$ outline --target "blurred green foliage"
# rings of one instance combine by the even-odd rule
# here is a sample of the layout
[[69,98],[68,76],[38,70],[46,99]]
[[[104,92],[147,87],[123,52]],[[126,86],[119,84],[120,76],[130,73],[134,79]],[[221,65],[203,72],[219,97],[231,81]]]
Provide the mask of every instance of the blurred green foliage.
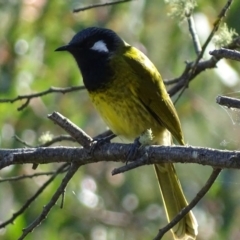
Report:
[[[58,53],[53,50],[69,41],[76,31],[94,25],[113,29],[128,42],[144,51],[156,65],[165,80],[177,77],[182,73],[186,60],[192,61],[196,58],[186,21],[181,22],[168,16],[169,6],[162,1],[155,0],[149,1],[140,0],[113,6],[99,8],[73,14],[71,9],[98,2],[85,0],[79,1],[13,0],[5,1],[1,0],[0,5],[0,99],[43,91],[51,86],[64,87],[82,84],[81,76],[70,54]],[[118,176],[111,177],[111,170],[118,164],[110,163],[98,163],[82,167],[67,187],[64,208],[60,209],[60,201],[53,209],[45,221],[25,239],[78,240],[109,240],[152,239],[156,234],[159,227],[167,223],[153,169],[147,166]],[[187,144],[192,145],[228,149],[239,149],[240,115],[238,111],[228,110],[217,105],[215,99],[217,95],[224,94],[234,97],[239,96],[239,63],[227,61],[216,70],[210,70],[203,73],[192,82],[176,105],[183,127]],[[15,148],[23,146],[13,138],[15,134],[32,146],[36,146],[41,135],[48,131],[57,136],[64,132],[47,119],[47,114],[57,110],[93,136],[104,131],[106,127],[92,106],[85,91],[64,94],[50,94],[41,98],[33,99],[28,107],[21,111],[16,110],[24,101],[0,104],[0,148]],[[240,239],[240,233],[238,217],[240,210],[239,200],[240,196],[239,186],[240,178],[237,171],[224,170],[210,191],[194,210],[199,223],[199,239],[210,240]],[[22,181],[0,184],[0,222],[5,221],[26,202],[49,177],[44,176]],[[18,239],[23,228],[29,225],[40,213],[60,183],[62,176],[61,174],[24,213],[11,225],[0,231],[0,239],[9,240]],[[226,1],[222,0],[216,1],[200,0],[193,14],[202,44],[214,22]],[[210,167],[183,164],[178,167],[178,173],[187,197],[190,201],[205,182],[211,171]],[[6,168],[0,172],[0,178],[56,169],[57,165],[52,165],[41,165],[35,172],[30,166],[17,166]],[[230,10],[226,20],[229,27],[240,31],[239,18],[240,2],[235,1]],[[171,234],[167,234],[164,239],[171,239]],[[74,145],[66,142],[59,144]],[[207,52],[205,58],[209,57]]]

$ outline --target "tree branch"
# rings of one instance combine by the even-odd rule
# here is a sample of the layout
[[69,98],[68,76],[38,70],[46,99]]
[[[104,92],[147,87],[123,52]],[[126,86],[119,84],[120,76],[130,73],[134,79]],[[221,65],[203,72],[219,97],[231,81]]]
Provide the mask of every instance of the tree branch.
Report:
[[47,172],[40,172],[32,174],[24,175],[24,174],[19,176],[9,177],[3,178],[1,179],[0,177],[0,183],[7,182],[17,181],[21,180],[35,178],[35,177],[44,176],[53,175],[57,172],[55,171],[51,171]]
[[197,55],[199,55],[201,53],[202,49],[198,35],[196,31],[194,20],[192,16],[192,14],[186,15],[187,19],[189,30],[190,33],[192,38],[194,49]]
[[[1,169],[7,166],[19,164],[31,164],[35,163],[40,164],[45,164],[61,162],[71,163],[76,162],[82,165],[91,163],[104,161],[119,162],[125,162],[126,157],[133,144],[107,143],[96,149],[91,153],[88,149],[73,147],[53,147],[30,149],[26,148],[14,149],[0,149],[0,169]],[[223,168],[240,169],[240,151],[221,150],[208,148],[188,146],[149,146],[139,150],[137,154],[137,159],[139,159],[146,153],[149,157],[147,162],[141,162],[140,166],[161,163],[193,163],[211,166],[215,168]],[[13,157],[9,161],[4,157],[7,155],[11,155]]]
[[48,115],[48,118],[65,130],[68,133],[81,145],[85,148],[89,149],[92,146],[93,140],[90,136],[86,134],[83,130],[73,123],[59,113],[57,112],[53,112],[53,113]]
[[9,99],[0,99],[0,103],[13,103],[20,100],[26,100],[24,104],[19,107],[18,110],[19,111],[23,110],[26,106],[27,107],[30,102],[31,99],[39,97],[46,95],[50,93],[60,93],[64,94],[70,92],[86,89],[85,88],[84,86],[73,86],[71,87],[62,88],[54,87],[50,87],[49,89],[42,92],[25,95],[20,95],[15,98]]
[[224,48],[220,48],[222,49],[217,49],[209,52],[209,54],[217,57],[225,58],[233,60],[240,61],[240,52],[235,50],[226,49]]
[[42,144],[35,146],[33,146],[24,141],[16,135],[14,135],[14,139],[22,144],[27,147],[31,148],[36,147],[34,148],[39,147],[45,147],[53,145],[55,143],[63,141],[67,141],[76,142],[76,140],[70,136],[66,135],[62,135],[56,136],[51,138],[51,140],[47,141]]
[[216,102],[220,105],[225,106],[229,108],[235,108],[239,109],[240,107],[240,99],[233,98],[224,96],[219,96],[216,98]]
[[134,0],[119,0],[117,1],[108,2],[96,4],[92,4],[85,7],[77,8],[73,10],[74,13],[87,10],[95,8],[108,6],[117,4],[129,2]]

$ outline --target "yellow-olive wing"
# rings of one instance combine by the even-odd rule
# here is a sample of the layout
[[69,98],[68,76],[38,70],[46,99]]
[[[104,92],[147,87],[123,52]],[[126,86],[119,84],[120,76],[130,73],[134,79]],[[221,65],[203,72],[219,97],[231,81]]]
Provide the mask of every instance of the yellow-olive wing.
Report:
[[156,68],[153,64],[145,55],[135,48],[127,45],[123,55],[124,59],[131,68],[136,75],[136,81],[139,81],[136,85],[135,93],[139,99],[142,103],[155,119],[172,133],[172,134],[180,144],[184,144],[183,136],[178,116],[174,106],[167,92],[161,76]]

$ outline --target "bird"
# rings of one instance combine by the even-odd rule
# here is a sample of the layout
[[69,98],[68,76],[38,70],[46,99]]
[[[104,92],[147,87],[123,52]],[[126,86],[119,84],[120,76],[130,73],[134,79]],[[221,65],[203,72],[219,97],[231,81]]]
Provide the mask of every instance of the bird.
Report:
[[[90,99],[104,121],[114,134],[130,140],[134,140],[148,129],[152,129],[153,137],[151,144],[169,146],[173,144],[173,137],[181,145],[185,145],[179,117],[164,84],[161,76],[158,70],[147,56],[139,50],[125,42],[117,33],[110,29],[97,27],[88,27],[75,34],[69,43],[56,49],[56,51],[67,51],[73,56],[77,64],[83,79],[83,82],[89,94]],[[167,219],[169,223],[188,203],[185,197],[173,163],[154,164],[154,166],[162,197]],[[198,225],[195,217],[191,211],[181,219],[171,230],[173,234],[173,239],[178,240],[196,239],[198,232]]]

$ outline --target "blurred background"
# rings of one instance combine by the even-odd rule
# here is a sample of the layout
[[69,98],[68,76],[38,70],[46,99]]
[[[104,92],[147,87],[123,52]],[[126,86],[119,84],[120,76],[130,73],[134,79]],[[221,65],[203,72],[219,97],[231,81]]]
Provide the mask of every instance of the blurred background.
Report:
[[[122,4],[94,9],[77,13],[71,12],[75,8],[106,1],[84,0],[80,1],[12,0],[6,1],[0,0],[0,98],[12,98],[21,95],[43,91],[52,86],[59,87],[82,85],[82,80],[71,54],[54,52],[56,48],[68,42],[77,31],[90,26],[110,27],[129,43],[137,47],[147,54],[157,67],[165,80],[180,76],[185,68],[185,61],[193,61],[196,57],[186,21],[182,21],[169,17],[170,6],[161,1],[156,0],[148,1],[140,0]],[[111,170],[121,164],[102,162],[81,167],[66,189],[64,209],[60,209],[60,202],[54,207],[45,221],[25,239],[78,240],[140,240],[153,239],[159,228],[165,226],[166,220],[154,172],[151,166],[145,166],[117,176],[111,176]],[[186,142],[190,145],[224,149],[240,149],[240,113],[236,110],[229,110],[216,104],[215,100],[218,95],[225,95],[239,98],[239,63],[232,61],[220,61],[217,69],[205,71],[194,79],[176,105],[181,120]],[[24,146],[13,138],[15,134],[32,146],[40,145],[40,137],[48,132],[54,135],[65,134],[60,128],[47,119],[47,114],[58,111],[86,131],[92,137],[104,131],[106,127],[90,102],[86,90],[64,94],[50,94],[41,98],[34,98],[28,107],[21,111],[16,109],[25,102],[0,103],[0,148],[19,148]],[[208,193],[193,210],[199,222],[199,239],[210,240],[240,239],[239,217],[240,211],[240,177],[238,171],[224,170]],[[2,222],[10,218],[37,190],[48,179],[47,175],[35,178],[14,182],[0,183],[0,221]],[[60,175],[22,215],[18,217],[14,224],[0,230],[0,240],[16,240],[21,234],[22,228],[28,226],[40,213],[59,185],[63,175]],[[188,200],[192,199],[206,181],[211,171],[210,167],[191,164],[177,164],[177,171]],[[195,24],[202,44],[207,37],[217,16],[227,1],[222,0],[216,1],[199,0],[194,13]],[[58,164],[40,165],[34,172],[31,165],[9,167],[0,171],[0,178],[27,174],[31,174],[35,172],[55,170]],[[240,33],[239,17],[240,1],[235,1],[231,7],[226,19],[228,26]],[[208,51],[216,48],[211,44],[204,58],[209,59]],[[69,142],[62,142],[58,145],[75,146]],[[169,232],[163,239],[172,239]]]

